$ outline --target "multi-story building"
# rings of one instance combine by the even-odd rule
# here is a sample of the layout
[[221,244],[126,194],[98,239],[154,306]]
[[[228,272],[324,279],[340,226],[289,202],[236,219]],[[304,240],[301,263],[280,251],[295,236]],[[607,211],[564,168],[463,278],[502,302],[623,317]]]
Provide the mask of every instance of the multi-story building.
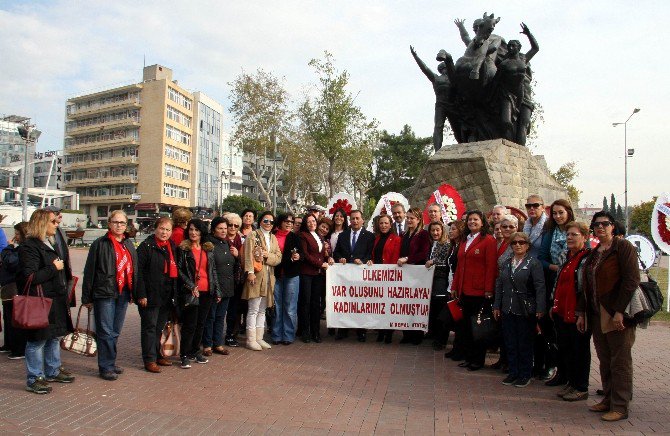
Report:
[[[216,189],[211,196],[207,189],[198,189],[202,182],[211,185],[213,177],[217,180],[222,129],[222,107],[202,93],[193,94],[173,80],[171,69],[158,65],[144,67],[142,82],[68,99],[66,104],[65,147],[66,160],[64,174],[66,189],[76,189],[80,196],[80,207],[96,222],[104,221],[112,209],[123,209],[134,219],[152,218],[161,213],[169,213],[174,206],[197,207],[210,207],[216,204]],[[209,145],[201,149],[200,143]]]

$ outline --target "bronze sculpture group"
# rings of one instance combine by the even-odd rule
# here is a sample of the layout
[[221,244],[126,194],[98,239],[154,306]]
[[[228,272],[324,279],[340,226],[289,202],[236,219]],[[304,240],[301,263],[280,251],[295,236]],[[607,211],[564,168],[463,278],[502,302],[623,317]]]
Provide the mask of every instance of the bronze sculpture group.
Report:
[[479,141],[498,138],[504,138],[525,146],[534,107],[531,88],[532,74],[529,62],[539,50],[537,42],[525,24],[521,24],[521,33],[527,36],[531,49],[525,53],[521,53],[521,43],[517,40],[506,41],[492,32],[500,19],[485,13],[481,19],[475,20],[473,24],[474,38],[470,36],[464,25],[464,20],[454,20],[467,50],[454,64],[452,55],[441,49],[435,59],[440,62],[437,75],[421,60],[411,45],[410,50],[419,67],[432,83],[436,97],[433,142],[436,151],[442,148],[444,124],[448,120],[455,138],[458,143]]

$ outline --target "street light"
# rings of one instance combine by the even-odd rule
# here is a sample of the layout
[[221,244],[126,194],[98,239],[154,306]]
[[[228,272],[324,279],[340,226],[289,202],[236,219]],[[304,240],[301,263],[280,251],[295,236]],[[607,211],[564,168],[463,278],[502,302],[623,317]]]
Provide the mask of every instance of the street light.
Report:
[[41,133],[40,131],[35,129],[35,125],[30,123],[30,119],[24,119],[23,124],[17,127],[18,132],[21,138],[25,141],[24,154],[23,182],[22,193],[22,219],[24,222],[28,221],[28,214],[27,210],[28,202],[28,170],[29,166],[28,159],[29,144],[31,143],[35,144]]
[[624,172],[625,178],[624,185],[624,211],[625,227],[626,235],[628,232],[628,207],[627,197],[628,185],[627,164],[627,160],[630,155],[632,157],[634,151],[633,148],[631,153],[627,147],[627,124],[633,115],[639,112],[640,110],[639,108],[635,108],[631,114],[625,122],[613,123],[613,127],[624,124]]

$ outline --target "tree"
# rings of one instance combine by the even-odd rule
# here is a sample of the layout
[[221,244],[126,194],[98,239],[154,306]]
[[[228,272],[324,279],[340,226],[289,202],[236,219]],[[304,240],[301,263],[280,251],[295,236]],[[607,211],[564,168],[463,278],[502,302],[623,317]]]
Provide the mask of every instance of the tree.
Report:
[[576,163],[572,161],[564,164],[554,173],[552,175],[560,185],[566,189],[570,200],[574,207],[576,207],[579,201],[580,195],[582,192],[575,187],[572,182],[579,172],[576,168]]
[[415,181],[431,154],[432,146],[432,137],[417,137],[409,125],[404,125],[399,135],[390,134],[386,131],[382,132],[378,149],[374,153],[374,165],[375,169],[372,188],[369,192],[371,196],[378,199],[387,192],[401,192],[413,186]]
[[609,210],[606,196],[604,196],[603,199],[603,206],[602,210],[604,211],[608,211]]
[[614,194],[612,192],[610,199],[609,209],[608,209],[611,214],[615,215],[617,210],[617,208],[616,210],[617,205]]
[[[291,123],[294,115],[289,108],[289,96],[283,85],[283,81],[259,68],[254,75],[243,73],[228,85],[232,86],[230,112],[234,127],[230,141],[241,148],[252,159],[248,168],[252,178],[257,184],[261,195],[268,207],[272,208],[273,201],[275,159],[280,159],[276,166],[278,169],[286,166],[286,156],[293,150],[292,146],[295,140],[295,130]],[[278,155],[273,152],[277,147]]]
[[633,206],[629,217],[631,230],[641,234],[650,239],[654,239],[651,232],[651,218],[656,200],[655,196],[651,201],[643,202],[636,206]]
[[623,210],[620,204],[618,205],[617,206],[616,212],[614,215],[616,220],[624,224],[625,218]]
[[245,196],[239,195],[232,195],[225,198],[222,202],[221,207],[223,212],[232,212],[240,214],[243,210],[247,209],[251,209],[260,212],[264,209],[260,202]]
[[359,107],[355,105],[355,97],[347,89],[349,75],[346,70],[341,72],[335,69],[333,55],[326,51],[323,60],[312,59],[309,63],[319,77],[315,96],[308,95],[298,110],[302,128],[310,142],[306,145],[323,164],[324,183],[326,190],[326,196],[330,198],[348,180],[353,183],[361,178],[361,169],[373,162],[369,148],[374,147],[377,121],[368,121]]

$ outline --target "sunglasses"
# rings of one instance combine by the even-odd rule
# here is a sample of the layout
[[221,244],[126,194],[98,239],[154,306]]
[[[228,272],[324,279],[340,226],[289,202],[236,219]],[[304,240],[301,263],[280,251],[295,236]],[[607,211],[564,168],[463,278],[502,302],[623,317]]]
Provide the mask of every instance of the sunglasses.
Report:
[[285,222],[290,224],[294,224],[294,221],[292,220],[286,220]]
[[512,225],[503,225],[499,227],[502,229],[515,229],[516,227]]
[[525,208],[529,209],[532,208],[538,208],[542,206],[542,203],[526,203],[525,206]]
[[527,244],[527,241],[521,240],[516,240],[509,243],[511,244],[509,245],[513,246],[518,245],[522,246]]
[[600,227],[604,228],[608,227],[612,225],[612,222],[607,221],[603,221],[601,222],[595,222],[593,225],[594,228],[600,228]]
[[230,224],[229,227],[239,228],[241,226],[238,224]]
[[269,219],[264,219],[263,218],[262,223],[267,224],[274,224],[274,221]]

